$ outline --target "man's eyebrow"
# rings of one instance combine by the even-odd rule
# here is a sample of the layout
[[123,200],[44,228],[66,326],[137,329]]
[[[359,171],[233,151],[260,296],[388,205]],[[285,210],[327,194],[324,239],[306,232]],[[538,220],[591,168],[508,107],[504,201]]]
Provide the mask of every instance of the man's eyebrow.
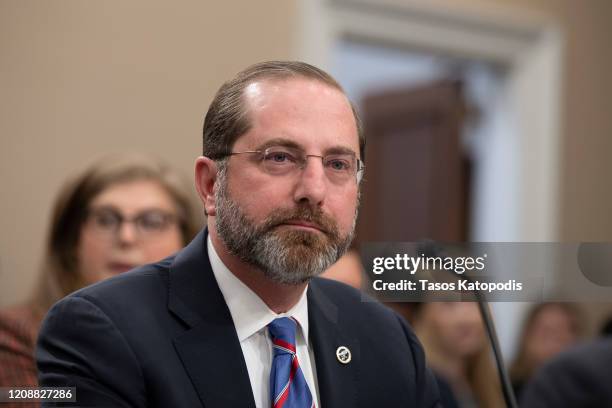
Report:
[[[269,147],[276,146],[280,146],[294,148],[298,149],[303,150],[302,146],[294,141],[290,139],[282,138],[273,138],[258,146],[255,150],[264,150]],[[323,156],[324,155],[326,156],[332,154],[349,154],[353,155],[357,157],[357,153],[353,150],[347,147],[341,146],[334,146],[324,150]]]
[[255,149],[258,150],[264,150],[267,148],[274,146],[280,146],[300,149],[303,148],[299,144],[292,140],[284,138],[273,138],[260,145]]
[[357,153],[351,149],[343,146],[335,146],[325,150],[324,155],[348,154],[353,155],[357,158]]

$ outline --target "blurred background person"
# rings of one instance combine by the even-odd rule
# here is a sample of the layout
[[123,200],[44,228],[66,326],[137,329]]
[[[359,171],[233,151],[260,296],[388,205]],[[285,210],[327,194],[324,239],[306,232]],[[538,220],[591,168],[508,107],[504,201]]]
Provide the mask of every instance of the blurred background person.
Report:
[[429,365],[443,387],[448,384],[458,407],[483,407],[492,408],[505,406],[497,372],[491,356],[491,352],[476,302],[430,302],[428,303],[413,304],[413,327],[424,348]]
[[197,210],[193,203],[192,188],[179,174],[165,164],[152,157],[135,155],[109,157],[94,164],[63,187],[55,203],[46,245],[46,253],[41,265],[40,276],[32,296],[24,303],[0,311],[0,386],[37,386],[37,372],[33,355],[40,323],[50,306],[64,296],[82,287],[126,271],[140,265],[157,261],[172,254],[189,242],[201,226]]
[[612,407],[612,373],[609,368],[612,364],[612,337],[606,336],[588,342],[580,343],[565,350],[542,365],[526,385],[520,400],[520,406],[524,408],[572,408],[576,407],[587,408]]
[[600,330],[599,334],[604,337],[612,335],[612,317],[608,317],[604,322]]
[[359,254],[355,249],[351,249],[346,253],[340,259],[320,275],[322,277],[339,281],[360,290],[363,282],[363,268]]
[[569,303],[559,303],[554,302],[535,305],[528,313],[521,334],[517,356],[510,368],[510,373],[512,384],[518,400],[525,385],[531,378],[535,372],[544,363],[562,351],[576,343],[582,335],[581,318],[581,312],[575,304]]

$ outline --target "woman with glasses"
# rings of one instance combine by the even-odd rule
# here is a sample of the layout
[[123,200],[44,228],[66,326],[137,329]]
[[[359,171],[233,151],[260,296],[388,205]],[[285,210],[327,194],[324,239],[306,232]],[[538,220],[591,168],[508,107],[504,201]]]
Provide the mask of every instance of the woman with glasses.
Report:
[[64,187],[55,203],[40,276],[33,295],[25,304],[0,311],[0,386],[37,386],[37,375],[33,353],[39,326],[49,307],[59,299],[80,288],[144,264],[154,262],[171,255],[190,241],[201,226],[200,218],[192,199],[192,188],[173,169],[153,158],[146,156],[108,157],[90,167]]

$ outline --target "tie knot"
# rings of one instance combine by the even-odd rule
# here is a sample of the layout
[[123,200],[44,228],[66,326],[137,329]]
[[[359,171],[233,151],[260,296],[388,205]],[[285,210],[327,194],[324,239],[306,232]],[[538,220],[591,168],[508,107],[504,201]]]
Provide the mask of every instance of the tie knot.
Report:
[[287,352],[295,353],[295,341],[297,322],[292,318],[285,317],[281,318],[278,318],[269,323],[268,327],[271,338],[275,346],[286,349]]

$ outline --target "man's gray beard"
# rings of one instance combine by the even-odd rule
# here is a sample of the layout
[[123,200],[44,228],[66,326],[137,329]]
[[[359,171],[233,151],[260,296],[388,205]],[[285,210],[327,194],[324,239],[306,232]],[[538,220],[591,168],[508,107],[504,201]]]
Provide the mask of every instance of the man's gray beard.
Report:
[[[216,212],[216,228],[219,236],[229,251],[243,261],[261,270],[265,276],[275,282],[290,285],[301,284],[320,274],[334,263],[347,251],[353,238],[357,215],[356,211],[350,232],[343,238],[339,234],[335,221],[320,212],[316,213],[308,207],[300,207],[293,210],[276,210],[258,226],[248,219],[236,202],[231,198],[227,190],[226,168],[219,169],[215,194]],[[318,233],[293,229],[289,230],[279,230],[277,226],[287,221],[296,219],[312,222],[324,228],[324,235]]]

